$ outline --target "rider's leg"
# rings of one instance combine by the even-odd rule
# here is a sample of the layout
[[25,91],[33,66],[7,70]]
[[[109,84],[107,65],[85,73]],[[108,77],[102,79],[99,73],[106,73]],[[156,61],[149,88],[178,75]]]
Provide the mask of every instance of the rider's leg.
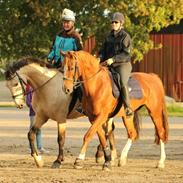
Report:
[[122,63],[118,66],[113,68],[117,71],[115,72],[118,72],[120,76],[120,78],[121,90],[123,99],[125,106],[125,108],[126,116],[130,116],[134,113],[133,112],[130,106],[129,92],[128,89],[128,81],[131,73],[132,67],[130,62],[125,62],[127,63]]
[[133,115],[133,112],[130,106],[130,102],[129,95],[128,87],[127,86],[123,86],[121,89],[124,100],[125,104],[125,110],[126,116],[130,116]]

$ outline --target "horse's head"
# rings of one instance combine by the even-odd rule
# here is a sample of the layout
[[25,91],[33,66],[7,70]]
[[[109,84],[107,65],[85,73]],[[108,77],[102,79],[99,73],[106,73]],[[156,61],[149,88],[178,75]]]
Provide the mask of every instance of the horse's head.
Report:
[[73,92],[73,89],[75,85],[77,82],[79,75],[78,65],[78,61],[76,55],[73,51],[70,51],[66,53],[65,52],[63,64],[64,70],[64,74],[63,89],[66,94],[69,94]]
[[23,108],[25,102],[24,98],[25,90],[24,86],[26,79],[24,76],[21,76],[17,73],[19,72],[14,72],[12,68],[11,67],[5,72],[6,84],[6,85],[10,91],[13,99],[14,99],[15,105],[16,103],[17,108]]

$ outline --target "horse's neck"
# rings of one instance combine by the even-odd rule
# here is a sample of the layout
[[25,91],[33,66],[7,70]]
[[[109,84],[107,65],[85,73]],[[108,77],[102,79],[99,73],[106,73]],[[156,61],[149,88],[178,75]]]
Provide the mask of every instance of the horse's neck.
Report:
[[81,59],[79,63],[79,69],[81,72],[81,76],[83,80],[87,80],[87,79],[92,77],[93,76],[99,71],[100,67],[98,61],[96,59],[88,57],[89,58],[85,58],[89,60],[83,60],[82,56],[80,59]]
[[55,75],[57,71],[56,70],[52,70],[44,67],[39,66],[35,64],[32,64],[28,65],[23,68],[22,69],[22,73],[26,76],[27,80],[34,89],[41,86],[42,85],[50,79]]
[[88,96],[92,96],[92,93],[95,92],[96,87],[95,86],[98,79],[99,72],[101,71],[101,68],[98,63],[94,64],[90,63],[91,64],[86,65],[86,63],[82,65],[80,65],[81,71],[81,81],[83,81],[83,83],[84,93]]

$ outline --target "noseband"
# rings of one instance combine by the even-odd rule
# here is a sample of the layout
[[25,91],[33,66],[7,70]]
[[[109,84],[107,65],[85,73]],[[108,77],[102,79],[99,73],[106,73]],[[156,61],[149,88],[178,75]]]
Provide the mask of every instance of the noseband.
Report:
[[19,94],[15,95],[12,95],[13,100],[14,99],[18,97],[19,96],[24,95],[24,96],[28,94],[29,93],[31,92],[26,92],[24,86],[25,85],[26,87],[27,84],[20,76],[16,71],[15,74],[11,79],[12,79],[16,76],[17,76],[21,86],[23,92]]

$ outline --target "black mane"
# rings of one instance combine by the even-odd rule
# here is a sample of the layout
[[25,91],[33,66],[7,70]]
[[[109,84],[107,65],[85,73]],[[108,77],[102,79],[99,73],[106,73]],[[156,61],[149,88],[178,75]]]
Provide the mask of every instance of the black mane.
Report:
[[54,68],[51,64],[47,63],[46,63],[43,61],[37,58],[29,57],[25,57],[17,61],[13,62],[13,64],[9,65],[7,69],[6,68],[5,77],[6,80],[10,80],[15,73],[17,71],[21,68],[25,66],[30,64],[35,63],[41,66],[41,67]]

